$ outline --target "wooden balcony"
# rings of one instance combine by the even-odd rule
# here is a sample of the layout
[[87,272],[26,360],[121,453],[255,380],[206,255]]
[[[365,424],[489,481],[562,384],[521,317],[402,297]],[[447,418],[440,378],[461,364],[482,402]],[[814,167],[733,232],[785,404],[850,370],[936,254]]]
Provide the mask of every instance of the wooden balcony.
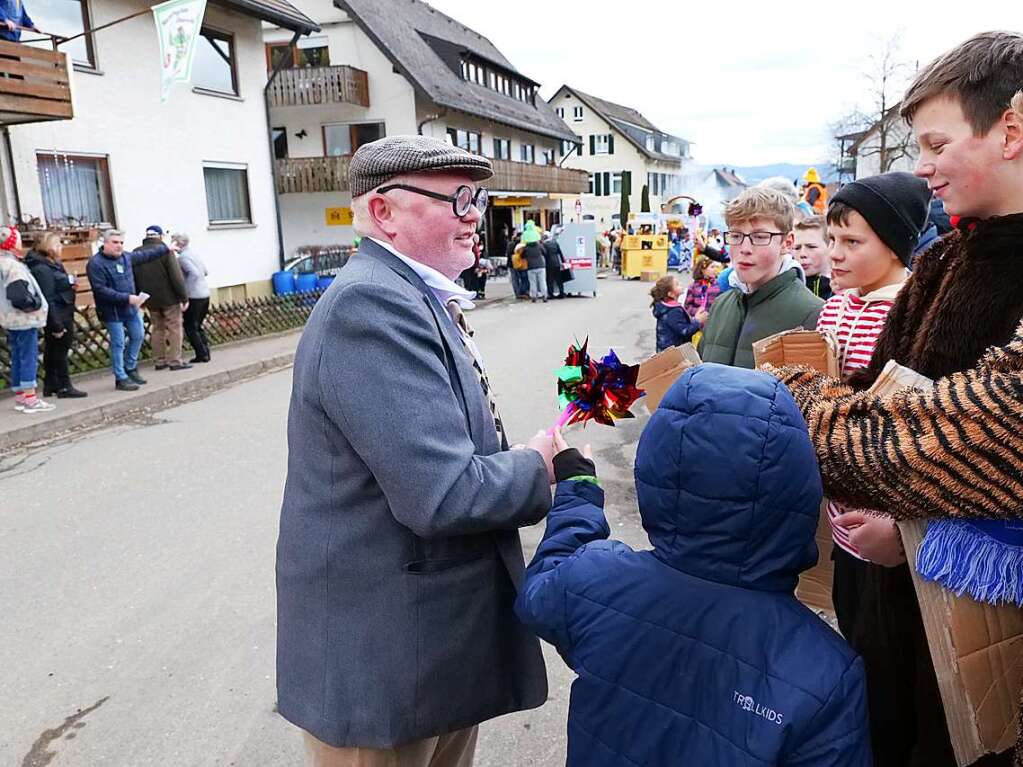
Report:
[[287,158],[276,160],[277,172],[277,192],[281,194],[294,193],[347,191],[349,187],[348,182],[349,156],[336,157]]
[[[513,192],[533,192],[571,194],[582,194],[588,190],[588,173],[581,170],[499,160],[492,160],[495,176],[483,184],[490,190]],[[348,173],[350,156],[337,157],[284,158],[276,160],[277,176],[277,190],[278,194],[348,191]]]
[[309,105],[350,104],[365,107],[370,107],[368,80],[368,72],[345,65],[337,66],[294,68],[280,70],[270,87],[270,107],[305,106]]
[[46,50],[12,42],[0,40],[0,124],[7,125],[73,119],[73,111],[66,56],[63,52]]
[[484,184],[490,190],[520,192],[539,192],[569,194],[582,194],[588,191],[588,172],[581,170],[554,166],[515,162],[496,159],[492,161],[495,175]]

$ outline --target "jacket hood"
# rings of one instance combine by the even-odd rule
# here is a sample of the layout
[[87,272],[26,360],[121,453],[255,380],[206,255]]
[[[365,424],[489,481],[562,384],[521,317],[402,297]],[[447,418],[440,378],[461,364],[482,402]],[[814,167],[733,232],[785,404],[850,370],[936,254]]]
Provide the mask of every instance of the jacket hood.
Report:
[[697,577],[734,586],[765,591],[792,592],[800,573],[815,564],[819,555],[814,538],[823,491],[817,462],[804,419],[788,390],[777,380],[761,372],[705,363],[688,371],[670,388],[642,434],[637,451],[635,475],[640,514],[656,556],[670,566]]
[[652,308],[653,317],[659,319],[674,309],[682,307],[678,302],[664,302],[658,301]]
[[[868,303],[879,301],[894,301],[905,284],[905,279],[898,283],[884,286],[865,295],[861,294],[859,288],[851,290],[851,294],[859,298]],[[905,278],[908,279],[908,271]]]
[[[777,274],[780,275],[791,269],[797,269],[801,280],[805,283],[806,278],[804,269],[800,263],[790,254],[785,254]],[[746,283],[741,282],[738,276],[738,272],[733,268],[729,275],[728,280],[731,287],[739,290],[743,293],[748,295],[753,292]]]

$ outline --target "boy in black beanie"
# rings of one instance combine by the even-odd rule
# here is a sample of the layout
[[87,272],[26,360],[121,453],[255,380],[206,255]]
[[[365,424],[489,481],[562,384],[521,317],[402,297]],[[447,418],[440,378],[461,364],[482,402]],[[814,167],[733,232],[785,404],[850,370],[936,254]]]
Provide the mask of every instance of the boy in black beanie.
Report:
[[[833,333],[838,338],[839,366],[843,380],[870,363],[874,348],[896,298],[908,275],[907,269],[918,237],[926,222],[930,194],[926,182],[908,173],[895,172],[859,180],[843,187],[833,198],[826,213],[832,263],[832,286],[839,293],[826,301],[816,329]],[[834,579],[832,595],[836,614],[843,634],[853,642],[864,570],[873,566],[896,566],[906,561],[895,525],[890,519],[854,510],[829,500],[827,506],[834,542]]]

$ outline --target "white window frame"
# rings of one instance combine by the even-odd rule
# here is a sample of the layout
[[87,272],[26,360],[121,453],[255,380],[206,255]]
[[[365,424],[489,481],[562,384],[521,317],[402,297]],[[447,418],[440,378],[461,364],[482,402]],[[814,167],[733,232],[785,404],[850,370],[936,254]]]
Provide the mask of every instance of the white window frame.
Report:
[[584,114],[582,106],[573,106],[573,122],[579,122],[583,121],[583,116]]
[[596,134],[594,138],[594,155],[605,155],[609,154],[610,148],[610,134]]
[[249,167],[247,163],[243,163],[216,161],[202,161],[204,184],[204,193],[206,184],[205,175],[205,169],[220,169],[241,171],[244,173],[246,202],[248,213],[248,218],[222,219],[213,219],[209,209],[209,201],[208,192],[206,200],[208,225],[212,228],[238,226],[253,226],[252,211],[252,203],[251,186],[248,174]]
[[614,172],[611,176],[611,194],[622,194],[622,172]]

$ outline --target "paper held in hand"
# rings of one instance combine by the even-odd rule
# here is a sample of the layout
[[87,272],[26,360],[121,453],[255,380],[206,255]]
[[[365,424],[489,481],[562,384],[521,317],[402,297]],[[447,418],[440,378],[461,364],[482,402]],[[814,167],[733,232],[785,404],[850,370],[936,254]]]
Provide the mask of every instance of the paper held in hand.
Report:
[[[961,767],[972,764],[986,753],[999,753],[1012,747],[1015,741],[1020,691],[1023,680],[1023,611],[1014,606],[994,606],[956,595],[936,583],[923,579],[912,565],[911,571],[957,762]],[[931,380],[890,360],[870,391],[884,397],[906,387],[926,391],[934,386]],[[927,523],[912,521],[898,523],[909,563],[914,566]]]
[[840,375],[838,360],[838,343],[834,335],[829,332],[822,333],[815,330],[794,329],[781,332],[754,343],[753,348],[755,365],[770,364],[776,367],[793,366],[806,366],[836,378]]
[[661,400],[673,383],[689,368],[703,363],[693,344],[687,343],[680,346],[669,348],[655,355],[641,364],[637,380],[637,386],[647,392],[643,400],[651,414],[656,410]]

